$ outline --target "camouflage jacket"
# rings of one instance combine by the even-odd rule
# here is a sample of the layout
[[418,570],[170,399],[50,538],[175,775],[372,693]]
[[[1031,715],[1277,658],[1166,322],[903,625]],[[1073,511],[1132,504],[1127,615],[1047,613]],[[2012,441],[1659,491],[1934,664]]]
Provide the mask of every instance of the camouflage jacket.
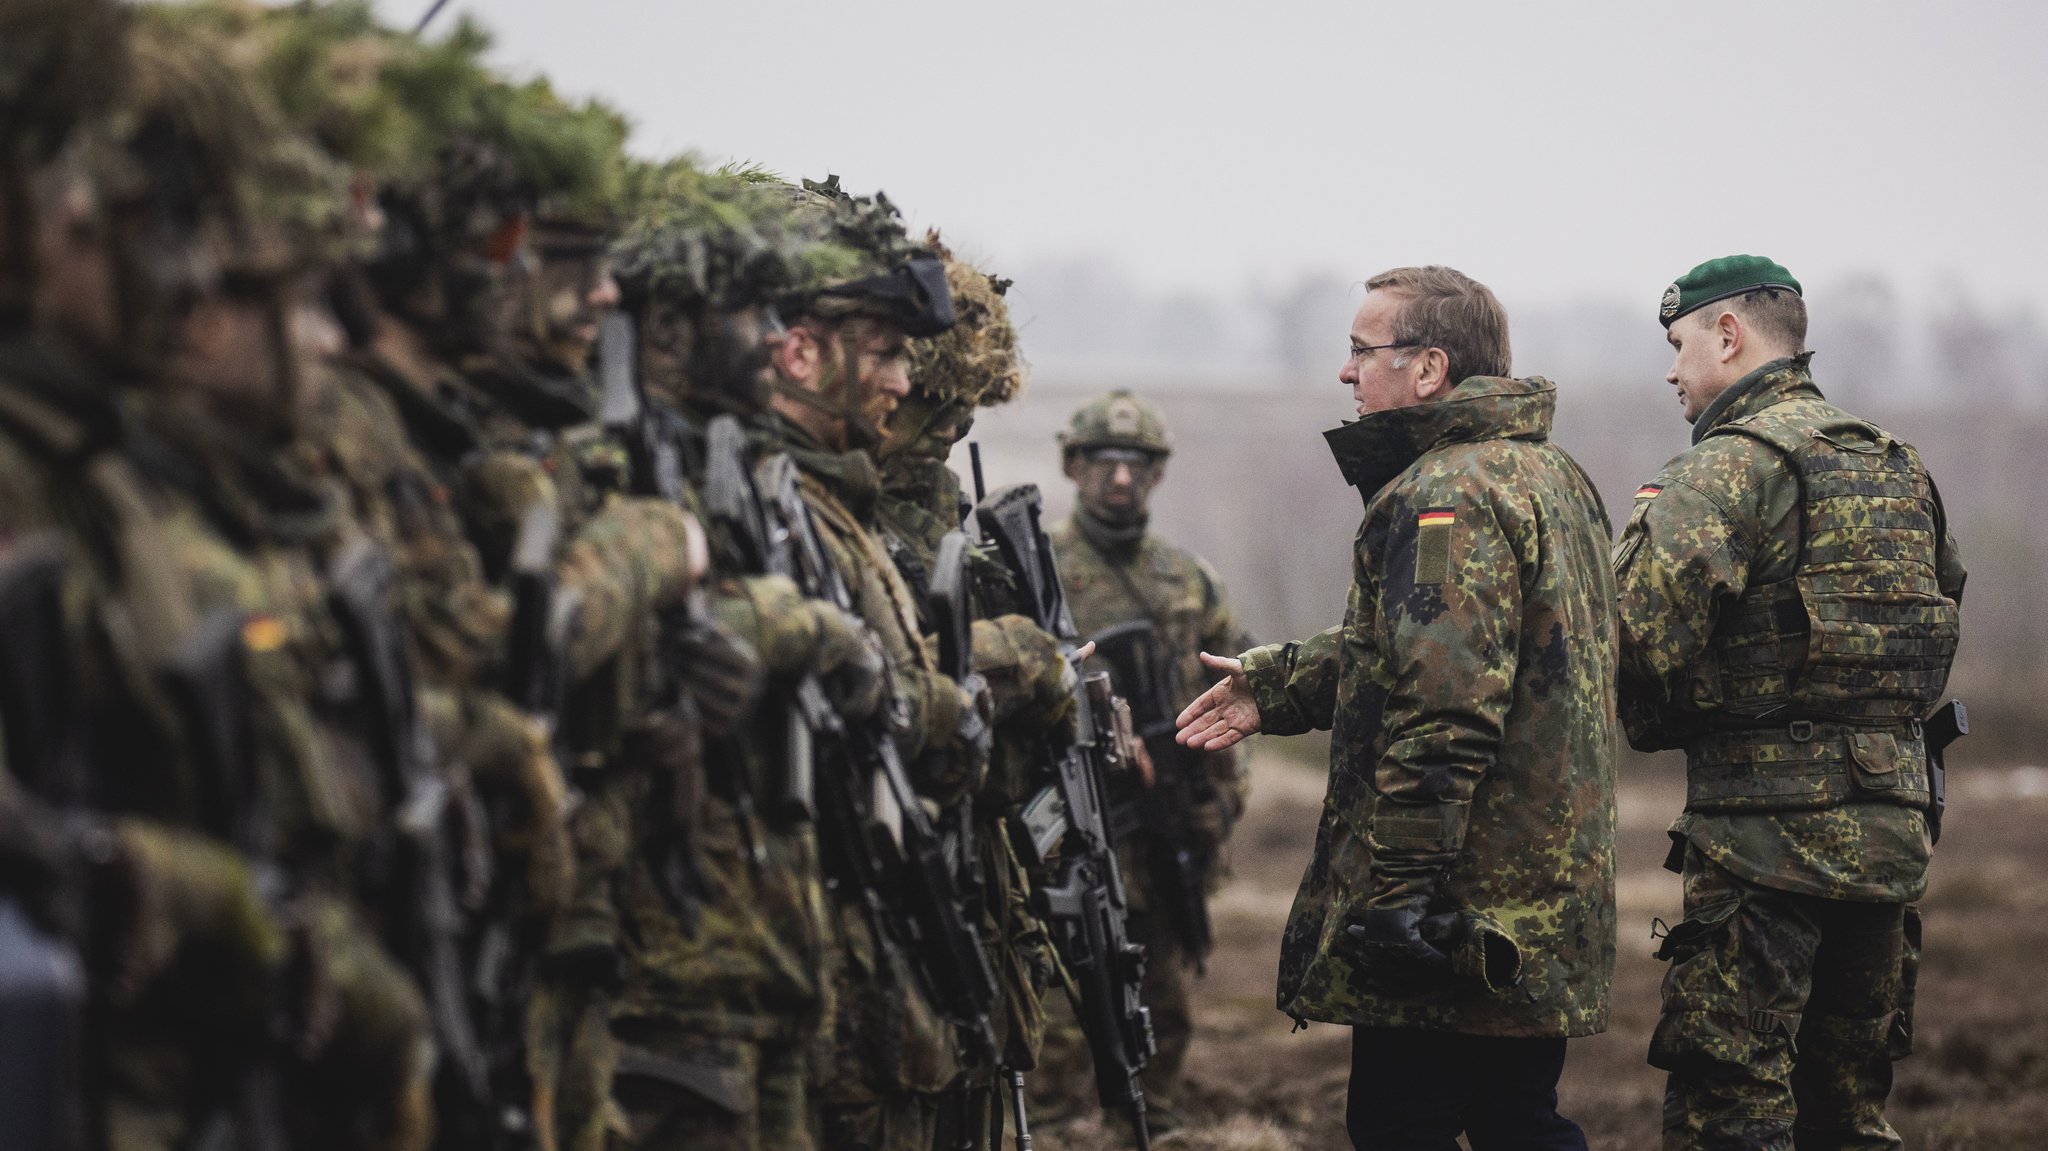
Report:
[[[1308,641],[1252,649],[1243,659],[1265,731],[1284,735],[1326,726],[1333,731],[1329,787],[1315,849],[1283,936],[1278,1006],[1296,1018],[1503,1036],[1579,1036],[1603,1030],[1615,953],[1613,631],[1606,517],[1593,486],[1573,460],[1548,441],[1555,390],[1546,380],[1473,377],[1437,402],[1372,415],[1326,434],[1341,469],[1365,500],[1345,621]],[[1470,979],[1362,960],[1344,933],[1359,911],[1431,893],[1433,911],[1458,910],[1519,950],[1519,982],[1492,992]]]
[[[830,451],[792,422],[770,414],[762,424],[768,435],[798,466],[800,491],[830,558],[851,589],[858,613],[879,638],[897,687],[898,745],[917,791],[941,804],[956,802],[980,781],[959,769],[968,758],[955,752],[953,739],[968,701],[955,683],[938,670],[936,658],[919,631],[917,605],[878,535],[875,517],[880,475],[867,453]],[[932,1093],[950,1086],[962,1068],[953,1027],[939,1015],[903,953],[904,936],[893,942],[879,938],[852,885],[841,885],[836,895],[838,965],[834,1045],[837,1066],[823,1094],[828,1106],[856,1106],[909,1091]]]
[[[409,1105],[424,1091],[432,1057],[421,993],[351,906],[353,853],[382,828],[376,785],[362,763],[362,734],[340,694],[341,645],[315,557],[339,526],[325,500],[279,471],[251,444],[142,394],[118,395],[77,375],[78,365],[13,346],[0,353],[0,559],[25,529],[53,533],[68,544],[63,682],[44,685],[80,728],[63,778],[33,781],[46,797],[109,817],[135,918],[120,918],[119,987],[94,989],[106,1001],[88,1048],[106,1059],[90,1071],[110,1147],[148,1146],[200,1137],[193,1127],[233,1092],[234,1075],[255,1053],[294,1050],[305,1080],[347,1086],[316,1101],[294,1093],[286,1103],[294,1129],[365,1130],[385,1121],[418,1132]],[[328,1021],[279,1045],[274,1015],[289,990],[291,1018]],[[289,908],[258,887],[254,855],[286,878]],[[294,991],[283,978],[287,962],[337,974]],[[233,720],[242,738],[221,738],[201,717]]]
[[[1632,742],[1643,748],[1687,746],[1689,762],[1741,758],[1744,748],[1716,735],[1692,701],[1701,677],[1712,678],[1711,652],[1723,615],[1751,588],[1791,579],[1801,551],[1800,482],[1782,452],[1749,435],[1714,434],[1740,422],[1761,419],[1811,424],[1839,414],[1820,394],[1802,357],[1768,363],[1720,395],[1694,425],[1694,447],[1671,461],[1654,481],[1643,486],[1612,557],[1619,597],[1621,714]],[[1922,812],[1900,804],[1855,802],[1818,811],[1682,812],[1671,832],[1742,878],[1770,887],[1830,898],[1881,901],[1917,899],[1924,891],[1931,850]],[[1948,597],[1960,599],[1965,573],[1953,538],[1945,538],[1936,555],[1924,557]],[[1780,740],[1759,729],[1748,759],[1761,764],[1784,761]],[[1842,744],[1849,736],[1824,729],[1813,745]],[[1899,744],[1908,760],[1918,754],[1918,739]]]
[[[1031,879],[1012,846],[1011,821],[1043,765],[1043,718],[1021,700],[1027,693],[1026,655],[1012,639],[1016,629],[1036,630],[1029,620],[1012,614],[999,623],[990,616],[1013,596],[1008,570],[988,554],[971,548],[967,564],[972,597],[972,669],[988,682],[997,721],[988,775],[971,802],[979,826],[977,880],[984,900],[979,927],[1002,990],[1004,1008],[994,1020],[1006,1066],[1035,1067],[1042,1046],[1045,1023],[1044,1001],[1061,965],[1044,925],[1031,906]],[[940,543],[959,523],[961,485],[945,462],[915,455],[884,460],[877,518],[899,570],[922,604]],[[994,1068],[975,1068],[970,1073],[984,1079]],[[936,629],[932,620],[924,619],[927,634]]]
[[[1142,527],[1120,531],[1079,510],[1048,531],[1077,631],[1085,637],[1129,620],[1152,623],[1178,671],[1172,704],[1175,715],[1219,677],[1200,662],[1199,652],[1224,655],[1250,647],[1250,640],[1237,624],[1226,602],[1224,584],[1209,564],[1191,552]],[[1199,777],[1191,791],[1197,802],[1221,806],[1212,826],[1226,829],[1244,809],[1249,784],[1243,747],[1195,756]],[[1146,837],[1141,826],[1122,852],[1129,898],[1134,908],[1143,911],[1152,904],[1151,870],[1138,856]],[[1204,864],[1214,877],[1220,843],[1201,843]],[[1134,716],[1142,729],[1157,725],[1155,716]]]

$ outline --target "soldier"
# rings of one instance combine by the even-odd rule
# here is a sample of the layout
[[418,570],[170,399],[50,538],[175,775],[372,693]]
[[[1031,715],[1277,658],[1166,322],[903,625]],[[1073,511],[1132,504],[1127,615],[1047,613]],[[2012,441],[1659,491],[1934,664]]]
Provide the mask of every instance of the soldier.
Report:
[[[1222,871],[1222,847],[1246,800],[1248,781],[1241,749],[1191,753],[1171,740],[1172,720],[1200,692],[1208,677],[1199,653],[1244,650],[1252,645],[1231,616],[1221,579],[1203,559],[1149,529],[1149,500],[1164,474],[1172,443],[1158,407],[1127,391],[1115,391],[1080,406],[1059,437],[1064,474],[1076,484],[1077,503],[1070,517],[1050,531],[1076,627],[1098,640],[1098,662],[1109,662],[1120,693],[1133,700],[1135,721],[1145,736],[1155,776],[1149,788],[1133,787],[1117,798],[1123,812],[1119,850],[1131,907],[1130,936],[1148,949],[1144,994],[1158,1046],[1143,1080],[1155,1128],[1169,1131],[1179,1120],[1176,1109],[1180,1073],[1193,1033],[1192,979],[1209,947],[1205,901]],[[1141,666],[1170,678],[1168,683],[1139,683],[1133,673]]]
[[[322,554],[347,538],[328,506],[279,466],[272,449],[290,429],[308,325],[294,287],[343,200],[301,144],[282,135],[251,85],[224,65],[217,45],[180,32],[167,12],[142,11],[131,100],[103,135],[39,174],[34,214],[44,255],[63,249],[64,279],[32,285],[37,330],[74,358],[24,359],[4,390],[8,486],[57,496],[8,506],[43,509],[76,578],[55,618],[9,613],[6,648],[16,657],[7,702],[10,768],[62,807],[95,809],[109,828],[81,874],[126,870],[117,902],[89,909],[88,923],[132,908],[111,977],[95,984],[87,1073],[90,1146],[169,1148],[223,1141],[251,1147],[423,1147],[433,1131],[424,1088],[434,1060],[419,992],[370,934],[350,866],[379,837],[378,787],[357,765],[370,730],[362,706],[370,675],[345,649],[321,579]],[[25,723],[19,673],[44,656],[41,718]],[[124,54],[107,44],[80,67],[96,71]],[[75,3],[62,16],[92,29],[101,15]],[[103,937],[83,939],[90,964]]]
[[[917,607],[876,532],[875,509],[881,486],[872,453],[890,416],[909,391],[909,338],[937,335],[955,319],[937,254],[910,243],[886,197],[855,199],[838,190],[836,179],[796,192],[804,233],[842,257],[837,266],[814,259],[810,278],[782,302],[789,331],[771,350],[771,401],[762,430],[796,466],[802,501],[861,618],[881,641],[896,691],[889,703],[897,750],[922,804],[953,805],[979,785],[987,762],[985,705],[941,671],[918,629]],[[962,1027],[972,1031],[974,1021],[944,1018],[894,913],[863,902],[865,894],[842,870],[833,900],[837,1010],[833,1068],[824,1076],[824,1143],[829,1149],[895,1151],[932,1146],[941,1102],[962,1071]],[[820,830],[838,839],[836,866],[844,868],[874,828],[828,826]],[[865,793],[873,766],[863,764],[854,789]]]
[[1585,1148],[1583,1132],[1555,1112],[1566,1039],[1602,1030],[1614,960],[1613,623],[1607,520],[1594,487],[1572,459],[1548,441],[1556,389],[1542,378],[1510,379],[1507,319],[1490,291],[1448,267],[1400,268],[1373,277],[1351,328],[1351,353],[1339,377],[1351,386],[1361,419],[1326,433],[1340,469],[1366,500],[1344,624],[1306,640],[1203,661],[1228,675],[1181,715],[1180,740],[1195,748],[1226,748],[1251,733],[1332,729],[1331,782],[1314,854],[1283,935],[1278,1007],[1295,1018],[1354,1026],[1347,1126],[1357,1147],[1451,1147],[1462,1130],[1475,1148]]
[[[804,597],[788,574],[768,574],[726,514],[705,514],[705,424],[715,417],[761,416],[768,349],[779,330],[773,309],[806,245],[789,236],[790,203],[780,187],[728,173],[705,173],[680,160],[636,170],[633,217],[613,248],[626,312],[633,319],[640,412],[608,430],[622,481],[632,488],[662,487],[705,519],[712,574],[703,609],[757,651],[766,685],[753,712],[701,700],[708,719],[703,778],[692,795],[678,796],[642,762],[626,759],[592,798],[585,856],[607,887],[581,902],[563,944],[617,956],[620,984],[606,1011],[618,1058],[603,1093],[616,1119],[608,1145],[642,1150],[812,1148],[818,1143],[817,1062],[833,1005],[827,967],[827,921],[816,833],[801,794],[812,765],[791,735],[793,687],[816,675],[845,718],[871,716],[882,698],[882,658],[861,621],[832,603]],[[695,875],[690,890],[677,892],[661,864],[681,858]]]
[[1620,609],[1622,719],[1635,748],[1686,750],[1687,804],[1671,828],[1669,867],[1683,876],[1685,918],[1657,953],[1670,963],[1649,1062],[1668,1071],[1663,1141],[1667,1148],[1896,1147],[1900,1141],[1882,1115],[1894,1058],[1910,1048],[1912,987],[1903,972],[1917,969],[1919,918],[1910,905],[1925,892],[1930,854],[1930,750],[1920,720],[1942,693],[1956,646],[1965,572],[1932,479],[1912,446],[1828,403],[1814,384],[1804,343],[1808,318],[1797,281],[1778,263],[1746,254],[1701,263],[1665,290],[1658,313],[1675,356],[1669,373],[1695,444],[1637,492],[1633,512],[1613,555]]
[[[595,387],[579,367],[591,335],[588,313],[615,300],[593,246],[533,254],[520,245],[527,210],[572,205],[587,228],[618,189],[618,118],[600,106],[567,107],[542,85],[508,86],[482,70],[474,41],[432,47],[378,28],[363,10],[313,8],[266,14],[221,8],[198,10],[254,42],[274,81],[330,146],[349,158],[395,207],[374,258],[344,281],[340,294],[355,348],[328,368],[313,414],[320,432],[298,449],[397,560],[405,646],[419,658],[419,709],[460,836],[460,952],[433,988],[446,1051],[442,1079],[444,1140],[464,1146],[546,1144],[560,1124],[596,1113],[587,1072],[605,1056],[573,1031],[581,1016],[539,966],[557,960],[549,938],[573,896],[570,766],[586,785],[674,677],[655,652],[655,616],[681,603],[702,547],[688,516],[672,504],[585,492],[553,429],[595,411]],[[414,319],[451,312],[431,342]],[[472,380],[437,355],[461,356]],[[471,248],[479,231],[495,242]]]
[[[1011,1102],[1005,1068],[1019,1073],[1036,1068],[1045,1031],[1045,996],[1060,978],[1059,962],[1045,927],[1030,907],[1031,881],[1010,839],[1012,821],[1033,792],[1030,775],[1047,729],[1068,721],[1077,680],[1056,639],[1018,614],[996,614],[1007,594],[991,585],[1008,580],[1000,565],[975,551],[968,555],[972,670],[990,689],[994,741],[989,776],[961,810],[980,855],[971,864],[970,886],[981,893],[980,931],[1002,991],[1004,1009],[995,1020],[1001,1067],[976,1065],[965,1070],[959,1106],[942,1117],[939,1147],[983,1146]],[[971,428],[976,408],[1009,402],[1022,387],[1023,364],[1003,296],[1010,282],[984,273],[940,247],[957,321],[946,333],[913,344],[909,391],[889,421],[877,455],[883,483],[877,511],[885,542],[921,607],[925,603],[942,538],[960,525],[963,496],[958,478],[946,464],[949,453]],[[925,617],[920,624],[928,635],[936,635],[939,621]]]

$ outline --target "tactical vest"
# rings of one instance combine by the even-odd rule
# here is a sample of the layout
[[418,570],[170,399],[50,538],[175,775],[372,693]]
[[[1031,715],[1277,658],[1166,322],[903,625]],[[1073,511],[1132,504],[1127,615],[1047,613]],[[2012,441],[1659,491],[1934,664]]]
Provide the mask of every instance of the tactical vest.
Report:
[[1959,631],[1958,604],[1942,592],[1937,573],[1945,529],[1938,493],[1914,448],[1820,400],[1798,398],[1712,431],[1711,435],[1743,435],[1770,446],[1784,457],[1799,487],[1800,542],[1795,571],[1789,579],[1749,587],[1718,626],[1709,649],[1720,700],[1718,730],[1689,745],[1689,806],[1695,810],[1824,808],[1863,798],[1926,806],[1928,778],[1918,719],[1935,704],[1945,685]]

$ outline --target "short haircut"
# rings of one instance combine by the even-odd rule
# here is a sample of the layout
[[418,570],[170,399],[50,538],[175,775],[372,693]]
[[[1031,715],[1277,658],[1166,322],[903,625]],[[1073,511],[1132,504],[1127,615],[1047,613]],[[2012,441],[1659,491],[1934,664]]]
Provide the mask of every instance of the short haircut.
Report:
[[1804,351],[1808,325],[1807,310],[1799,294],[1783,288],[1766,286],[1701,307],[1698,311],[1700,327],[1711,327],[1723,312],[1733,312],[1764,342],[1780,349],[1788,355]]
[[1450,267],[1432,266],[1393,268],[1367,280],[1367,291],[1386,290],[1404,298],[1395,322],[1394,341],[1442,350],[1447,358],[1447,376],[1452,386],[1471,376],[1510,376],[1511,356],[1507,315],[1495,296],[1488,288]]

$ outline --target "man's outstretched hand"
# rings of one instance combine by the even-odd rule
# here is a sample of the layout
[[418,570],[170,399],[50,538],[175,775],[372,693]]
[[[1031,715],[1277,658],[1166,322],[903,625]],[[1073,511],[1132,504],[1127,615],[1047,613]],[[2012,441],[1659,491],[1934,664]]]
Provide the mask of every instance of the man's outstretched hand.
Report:
[[1201,652],[1200,658],[1204,665],[1215,671],[1226,673],[1227,678],[1215,684],[1186,708],[1177,718],[1177,742],[1194,750],[1210,751],[1228,748],[1260,730],[1260,715],[1239,660]]

